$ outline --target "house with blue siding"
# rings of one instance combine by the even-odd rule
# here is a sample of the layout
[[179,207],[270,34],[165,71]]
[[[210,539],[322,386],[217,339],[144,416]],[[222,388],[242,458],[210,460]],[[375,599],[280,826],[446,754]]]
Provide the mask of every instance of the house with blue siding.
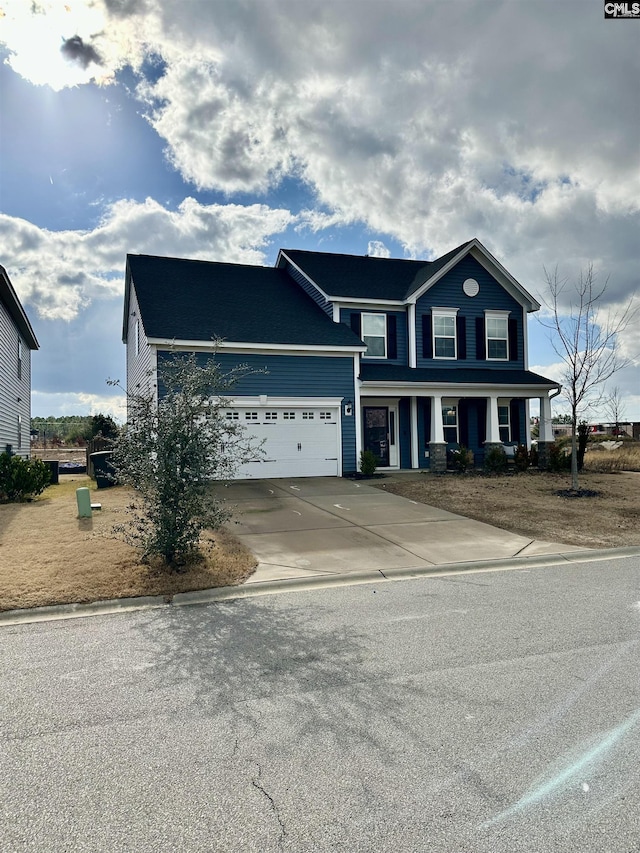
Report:
[[6,452],[28,458],[30,451],[31,374],[31,351],[40,348],[33,329],[12,285],[6,270],[0,265],[0,452]]
[[249,433],[263,442],[264,458],[243,465],[239,477],[341,476],[356,472],[362,450],[372,450],[382,469],[445,469],[448,451],[463,445],[473,451],[476,464],[481,464],[487,448],[528,443],[529,400],[540,401],[542,452],[552,440],[550,399],[560,390],[558,384],[527,369],[527,316],[541,307],[476,238],[431,261],[383,258],[282,249],[273,268],[137,255],[127,256],[123,339],[127,348],[127,386],[132,394],[149,382],[157,386],[157,368],[176,351],[196,352],[199,360],[215,358],[226,371],[242,363],[250,368],[228,400],[226,417],[243,423]]

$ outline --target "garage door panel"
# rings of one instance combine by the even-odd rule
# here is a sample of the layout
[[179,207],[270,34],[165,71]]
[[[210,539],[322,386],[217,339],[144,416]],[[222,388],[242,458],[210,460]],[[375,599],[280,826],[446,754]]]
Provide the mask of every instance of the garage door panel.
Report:
[[237,478],[271,478],[297,476],[337,476],[339,472],[339,453],[338,414],[336,408],[285,407],[264,409],[251,408],[232,410],[232,418],[244,426],[247,434],[262,442],[263,459],[246,463],[240,467],[237,474]]

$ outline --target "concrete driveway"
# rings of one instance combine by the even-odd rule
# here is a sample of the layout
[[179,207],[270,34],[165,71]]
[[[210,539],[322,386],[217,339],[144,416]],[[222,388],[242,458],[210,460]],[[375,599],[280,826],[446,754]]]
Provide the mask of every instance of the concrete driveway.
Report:
[[454,563],[555,554],[581,550],[572,546],[532,539],[392,494],[360,482],[335,477],[238,481],[216,487],[216,494],[234,508],[234,516],[228,527],[258,557],[258,568],[249,582],[349,573],[370,570],[422,568]]

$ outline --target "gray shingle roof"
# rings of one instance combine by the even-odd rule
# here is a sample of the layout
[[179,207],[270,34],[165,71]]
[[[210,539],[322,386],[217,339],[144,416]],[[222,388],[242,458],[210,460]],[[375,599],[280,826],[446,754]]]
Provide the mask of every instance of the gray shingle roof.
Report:
[[521,369],[480,368],[457,365],[453,367],[437,367],[415,368],[393,365],[366,364],[362,363],[359,377],[364,381],[393,382],[415,382],[506,385],[524,385],[557,387],[558,383],[530,371]]
[[22,336],[29,349],[34,350],[39,349],[39,345],[32,327],[28,318],[21,304],[4,267],[0,266],[0,300],[6,307],[15,324]]
[[302,250],[280,250],[318,286],[330,297],[357,299],[363,298],[402,301],[417,289],[469,243],[465,243],[434,261],[399,259],[325,253]]
[[333,322],[284,271],[275,268],[140,255],[127,255],[127,283],[133,281],[145,332],[148,337],[173,340],[206,341],[218,338],[228,341],[252,343],[362,347],[360,340],[347,326]]

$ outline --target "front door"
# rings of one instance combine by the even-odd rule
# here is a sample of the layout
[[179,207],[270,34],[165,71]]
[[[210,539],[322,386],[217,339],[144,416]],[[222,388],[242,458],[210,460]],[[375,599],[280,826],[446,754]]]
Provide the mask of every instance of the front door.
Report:
[[364,430],[363,441],[365,450],[370,450],[375,454],[381,467],[389,467],[390,462],[389,451],[390,437],[389,432],[389,408],[382,406],[363,406]]

